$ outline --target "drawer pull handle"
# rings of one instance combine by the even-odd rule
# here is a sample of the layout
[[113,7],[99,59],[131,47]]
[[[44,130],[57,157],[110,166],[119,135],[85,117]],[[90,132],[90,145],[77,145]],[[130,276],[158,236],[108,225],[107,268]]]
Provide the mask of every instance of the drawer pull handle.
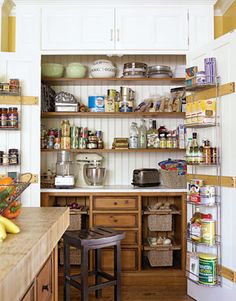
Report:
[[49,291],[49,284],[45,285],[42,286],[42,291],[46,290]]
[[114,222],[117,223],[119,221],[116,219],[114,219]]
[[115,202],[114,201],[114,205],[117,205],[119,203]]

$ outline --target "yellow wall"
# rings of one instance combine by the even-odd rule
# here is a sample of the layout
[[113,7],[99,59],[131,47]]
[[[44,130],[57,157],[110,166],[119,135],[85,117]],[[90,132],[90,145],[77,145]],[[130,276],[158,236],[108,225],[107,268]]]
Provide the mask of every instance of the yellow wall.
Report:
[[230,30],[236,29],[236,0],[234,0],[234,1],[227,11],[225,13],[223,16],[215,16],[214,19],[215,38],[216,38],[226,33],[232,31]]
[[234,1],[232,5],[230,7],[226,12],[223,17],[223,32],[224,34],[236,28],[236,1]]

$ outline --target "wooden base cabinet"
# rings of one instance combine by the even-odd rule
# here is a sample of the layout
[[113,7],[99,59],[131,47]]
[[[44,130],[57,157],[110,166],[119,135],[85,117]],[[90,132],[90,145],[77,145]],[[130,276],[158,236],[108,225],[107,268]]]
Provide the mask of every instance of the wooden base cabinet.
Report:
[[35,286],[33,283],[27,292],[24,297],[21,301],[35,301]]

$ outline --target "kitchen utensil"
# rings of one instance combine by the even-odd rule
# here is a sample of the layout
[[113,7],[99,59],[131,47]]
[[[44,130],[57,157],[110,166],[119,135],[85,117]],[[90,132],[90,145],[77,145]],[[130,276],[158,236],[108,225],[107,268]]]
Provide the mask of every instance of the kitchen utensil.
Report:
[[95,186],[99,186],[103,185],[104,179],[105,178],[106,170],[104,167],[96,166],[92,165],[87,165],[85,168],[85,178],[89,185]]
[[144,169],[135,169],[133,172],[133,176],[132,185],[142,187],[150,187],[159,185],[160,183],[159,171],[157,169],[153,169],[148,168]]
[[75,181],[74,176],[74,165],[71,158],[71,153],[66,151],[62,151],[57,153],[56,172],[55,183],[55,187],[58,188],[73,188],[74,186]]
[[61,64],[49,63],[45,63],[41,65],[41,75],[44,77],[53,77],[58,78],[62,77],[64,69],[64,66]]

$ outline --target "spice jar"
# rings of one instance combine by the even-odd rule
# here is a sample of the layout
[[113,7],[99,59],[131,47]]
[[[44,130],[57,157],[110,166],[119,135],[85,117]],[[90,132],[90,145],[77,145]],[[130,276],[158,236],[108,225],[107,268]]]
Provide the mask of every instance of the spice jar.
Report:
[[218,148],[215,147],[211,148],[211,156],[212,162],[211,160],[212,164],[217,164],[218,162],[217,153],[217,149]]
[[18,109],[15,107],[9,107],[8,112],[8,121],[7,123],[9,127],[12,127],[17,128],[18,126]]
[[164,133],[160,134],[160,148],[167,148],[167,141]]
[[209,140],[205,140],[204,143],[203,151],[205,162],[205,164],[211,164],[211,151],[210,142]]
[[173,148],[173,143],[171,135],[171,133],[168,133],[167,136],[166,143],[166,147],[169,148]]
[[9,149],[8,154],[9,161],[9,165],[15,165],[19,164],[19,153],[18,149]]
[[62,137],[70,137],[70,125],[69,120],[62,120],[61,125],[61,133]]
[[0,126],[2,127],[6,127],[7,125],[7,108],[2,108],[1,110],[1,114],[0,119],[1,123]]

